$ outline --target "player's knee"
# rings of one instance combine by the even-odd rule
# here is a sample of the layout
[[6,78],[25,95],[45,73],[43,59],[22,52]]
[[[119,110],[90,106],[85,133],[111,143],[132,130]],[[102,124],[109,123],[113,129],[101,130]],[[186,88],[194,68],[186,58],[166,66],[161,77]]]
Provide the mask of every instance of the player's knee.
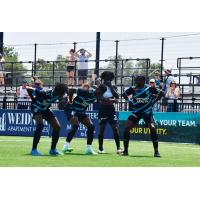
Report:
[[76,132],[78,130],[79,126],[80,125],[76,125],[76,124],[72,126],[73,133],[74,132]]
[[42,132],[43,128],[44,128],[44,124],[42,122],[41,124],[37,124],[36,127],[36,132],[40,132],[38,133]]
[[60,124],[58,124],[60,123],[56,124],[53,128],[54,131],[59,132],[61,128]]
[[88,128],[88,132],[89,134],[93,134],[93,133],[95,129],[95,127],[92,123]]

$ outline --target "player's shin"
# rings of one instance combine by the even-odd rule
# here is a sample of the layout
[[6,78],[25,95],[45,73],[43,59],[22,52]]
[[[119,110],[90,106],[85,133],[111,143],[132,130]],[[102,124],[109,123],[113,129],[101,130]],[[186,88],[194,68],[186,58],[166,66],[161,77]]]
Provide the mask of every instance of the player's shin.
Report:
[[113,125],[112,128],[114,136],[114,139],[116,144],[117,150],[120,150],[120,139],[119,135],[118,126],[117,125]]
[[150,127],[151,140],[152,140],[154,151],[154,156],[156,157],[160,157],[160,155],[158,149],[158,136],[156,132],[156,128],[154,127]]
[[68,137],[67,135],[66,142],[69,143],[70,143],[73,138],[75,134],[78,129],[79,126],[77,125],[72,125],[72,127],[70,131],[68,133]]
[[55,150],[56,148],[57,143],[59,139],[59,132],[61,131],[57,130],[53,130],[52,135],[52,139],[51,150]]
[[130,128],[126,127],[124,131],[124,154],[128,154],[128,150],[130,137]]
[[44,128],[44,125],[42,124],[38,124],[37,126],[36,124],[36,129],[34,133],[33,142],[32,150],[36,150],[37,148],[37,146],[40,140],[43,128]]
[[103,151],[104,150],[103,145],[104,134],[105,128],[105,124],[100,124],[100,131],[98,137],[99,147],[99,151]]

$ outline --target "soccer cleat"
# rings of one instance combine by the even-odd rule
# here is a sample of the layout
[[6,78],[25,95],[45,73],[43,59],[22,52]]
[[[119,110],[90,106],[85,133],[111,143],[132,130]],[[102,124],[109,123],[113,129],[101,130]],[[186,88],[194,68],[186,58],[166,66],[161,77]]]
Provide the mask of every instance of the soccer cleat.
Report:
[[38,151],[35,149],[31,150],[31,151],[30,155],[35,156],[42,156],[42,154]]
[[120,148],[115,152],[118,154],[119,154],[123,153],[123,149],[121,148]]
[[107,153],[103,150],[98,150],[98,154],[105,154]]
[[86,155],[97,155],[97,153],[91,149],[86,149]]
[[128,156],[129,155],[127,151],[122,151],[122,152],[118,154],[121,156]]
[[52,149],[49,151],[49,155],[54,156],[55,156],[64,155],[56,149]]
[[154,157],[161,157],[160,153],[159,152],[155,152],[154,155]]
[[68,147],[64,145],[62,151],[63,153],[72,152],[73,150],[73,148]]

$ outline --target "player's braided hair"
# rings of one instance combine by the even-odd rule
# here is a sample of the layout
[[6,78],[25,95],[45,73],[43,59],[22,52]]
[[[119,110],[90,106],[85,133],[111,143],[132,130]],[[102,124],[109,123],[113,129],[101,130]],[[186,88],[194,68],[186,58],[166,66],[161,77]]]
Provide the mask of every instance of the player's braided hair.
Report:
[[115,77],[113,72],[109,71],[105,71],[100,75],[102,76],[100,76],[102,80],[107,81],[112,81],[114,78]]
[[67,94],[68,90],[67,86],[63,83],[56,83],[54,90],[54,92],[60,96],[63,96],[66,92]]

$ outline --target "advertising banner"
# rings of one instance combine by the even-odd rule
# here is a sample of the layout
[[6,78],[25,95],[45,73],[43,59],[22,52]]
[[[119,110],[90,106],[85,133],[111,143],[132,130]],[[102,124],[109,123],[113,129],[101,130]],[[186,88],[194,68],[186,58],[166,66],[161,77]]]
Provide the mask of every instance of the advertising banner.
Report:
[[[155,117],[157,132],[159,136],[160,141],[178,142],[189,143],[200,143],[200,113],[155,113]],[[0,110],[0,135],[17,136],[32,136],[35,129],[35,122],[32,118],[31,110]],[[134,128],[130,131],[131,135],[131,139],[140,140],[150,140],[150,132],[149,128],[145,127],[145,123],[141,120],[138,126]],[[53,111],[61,124],[61,137],[66,137],[68,131],[71,127],[63,111]],[[125,123],[131,113],[129,112],[118,112],[117,117],[119,121],[119,128],[121,140],[123,137],[123,132]],[[98,136],[99,123],[98,120],[98,113],[94,111],[87,112],[89,117],[95,126],[95,138],[99,137]],[[79,129],[76,134],[76,137],[81,138],[85,138],[87,130],[81,123]],[[113,139],[113,134],[110,126],[107,124],[105,131],[105,139]],[[45,120],[44,122],[43,136],[51,135],[51,128]]]

